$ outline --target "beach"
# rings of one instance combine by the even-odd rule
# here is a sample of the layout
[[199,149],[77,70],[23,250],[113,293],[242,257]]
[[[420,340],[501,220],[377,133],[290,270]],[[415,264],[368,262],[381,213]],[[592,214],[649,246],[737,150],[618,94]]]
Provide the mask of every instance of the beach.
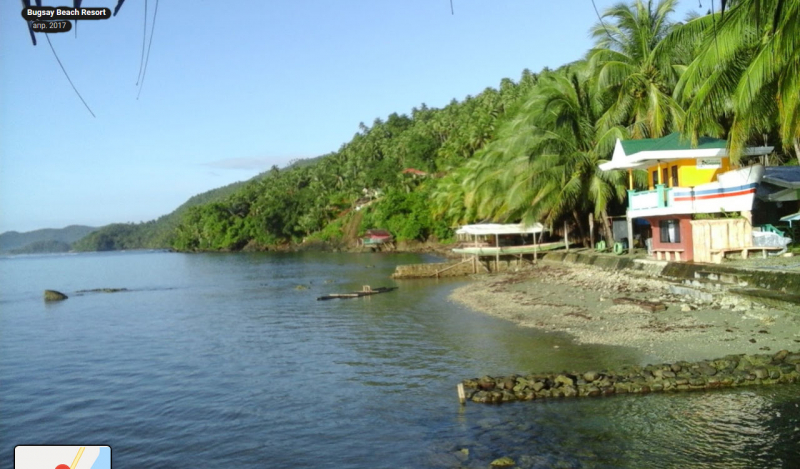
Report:
[[611,271],[592,266],[543,261],[533,267],[517,272],[478,277],[468,284],[453,291],[449,299],[484,313],[511,321],[523,327],[533,327],[548,332],[569,334],[577,343],[633,347],[642,353],[644,363],[703,360],[731,354],[773,353],[783,349],[794,350],[800,346],[800,306],[777,307],[764,305],[720,290],[699,299],[670,292],[671,281],[627,271]]

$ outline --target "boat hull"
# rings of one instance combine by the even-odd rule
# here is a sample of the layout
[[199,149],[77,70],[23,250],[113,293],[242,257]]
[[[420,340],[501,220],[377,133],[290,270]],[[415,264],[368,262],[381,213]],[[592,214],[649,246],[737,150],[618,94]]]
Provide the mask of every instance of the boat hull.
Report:
[[671,188],[661,188],[657,191],[646,191],[642,193],[634,193],[631,197],[648,197],[634,200],[628,212],[632,218],[677,214],[712,213],[748,211],[752,210],[756,189],[764,174],[764,168],[761,164],[748,167],[737,169],[719,175],[716,182],[699,185],[692,188],[681,187]]

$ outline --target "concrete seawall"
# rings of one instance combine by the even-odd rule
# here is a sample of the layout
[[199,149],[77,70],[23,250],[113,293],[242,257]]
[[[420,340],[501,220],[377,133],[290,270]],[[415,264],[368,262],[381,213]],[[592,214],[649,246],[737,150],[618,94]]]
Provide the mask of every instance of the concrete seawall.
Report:
[[475,273],[502,272],[516,268],[522,265],[530,265],[530,261],[520,261],[516,257],[510,256],[502,256],[499,263],[493,258],[489,261],[473,261],[472,257],[461,261],[456,261],[444,263],[433,263],[402,265],[398,265],[391,277],[396,279],[409,278],[426,278],[437,277],[450,277],[471,275]]
[[729,355],[723,358],[692,363],[681,361],[670,364],[625,367],[614,370],[554,373],[497,377],[486,376],[462,381],[466,399],[479,403],[499,403],[561,397],[586,397],[657,392],[702,391],[720,388],[800,382],[800,352],[791,353],[785,349],[773,355],[764,354],[748,355]]
[[543,260],[568,263],[592,265],[610,270],[630,270],[643,271],[648,274],[677,280],[690,279],[702,279],[744,287],[752,287],[785,293],[791,295],[800,292],[800,272],[791,272],[779,270],[773,271],[738,268],[714,264],[701,264],[634,259],[620,256],[615,257],[584,252],[571,253],[557,252],[544,254]]

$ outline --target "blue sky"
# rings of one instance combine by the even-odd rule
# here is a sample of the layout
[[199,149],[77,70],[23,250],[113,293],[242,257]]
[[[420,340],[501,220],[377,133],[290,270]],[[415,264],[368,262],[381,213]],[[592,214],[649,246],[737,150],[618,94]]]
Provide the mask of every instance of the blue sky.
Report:
[[[0,232],[82,224],[98,226],[114,222],[142,222],[166,214],[197,193],[252,177],[275,164],[281,167],[293,159],[311,157],[335,151],[357,132],[360,121],[368,124],[393,112],[406,113],[423,102],[433,108],[498,85],[502,77],[517,80],[525,67],[535,72],[581,58],[592,45],[588,30],[597,20],[590,0],[453,0],[455,15],[450,14],[450,0],[243,0],[236,2],[177,0],[160,2],[146,78],[138,101],[136,84],[141,55],[144,1],[128,0],[117,16],[107,20],[78,22],[77,31],[49,36],[67,72],[97,117],[92,117],[69,86],[42,34],[37,34],[38,46],[32,45],[17,1],[2,2],[0,13]],[[679,4],[677,19],[698,6],[698,0]],[[116,0],[84,1],[83,6],[115,6]],[[149,0],[148,35],[156,0]],[[596,0],[601,12],[616,0]],[[72,2],[44,0],[45,5],[56,6]]]

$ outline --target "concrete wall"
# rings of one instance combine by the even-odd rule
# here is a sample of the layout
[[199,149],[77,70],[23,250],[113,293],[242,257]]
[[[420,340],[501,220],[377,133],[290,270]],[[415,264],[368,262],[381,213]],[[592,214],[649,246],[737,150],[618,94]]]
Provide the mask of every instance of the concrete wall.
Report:
[[437,272],[439,272],[439,277],[450,277],[470,275],[474,273],[491,273],[507,271],[518,267],[524,264],[530,264],[531,261],[527,260],[520,261],[516,256],[501,256],[499,263],[493,258],[485,258],[473,264],[472,258],[466,258],[465,262],[459,261],[444,263],[434,263],[403,265],[398,265],[391,278],[419,278],[436,277]]
[[[691,215],[668,215],[670,216],[647,217],[646,220],[650,223],[652,231],[652,250],[655,251],[661,249],[681,249],[685,250],[681,254],[681,260],[686,261],[692,261],[694,258],[694,250],[691,220]],[[660,224],[660,220],[669,220],[671,219],[679,221],[680,239],[680,243],[665,243],[661,241]]]
[[450,262],[448,263],[432,263],[420,264],[400,265],[396,266],[396,271],[392,274],[392,278],[412,278],[435,277],[437,272],[440,272],[439,277],[449,277],[469,275],[473,273],[474,268],[472,263],[463,263],[458,266],[459,262]]

